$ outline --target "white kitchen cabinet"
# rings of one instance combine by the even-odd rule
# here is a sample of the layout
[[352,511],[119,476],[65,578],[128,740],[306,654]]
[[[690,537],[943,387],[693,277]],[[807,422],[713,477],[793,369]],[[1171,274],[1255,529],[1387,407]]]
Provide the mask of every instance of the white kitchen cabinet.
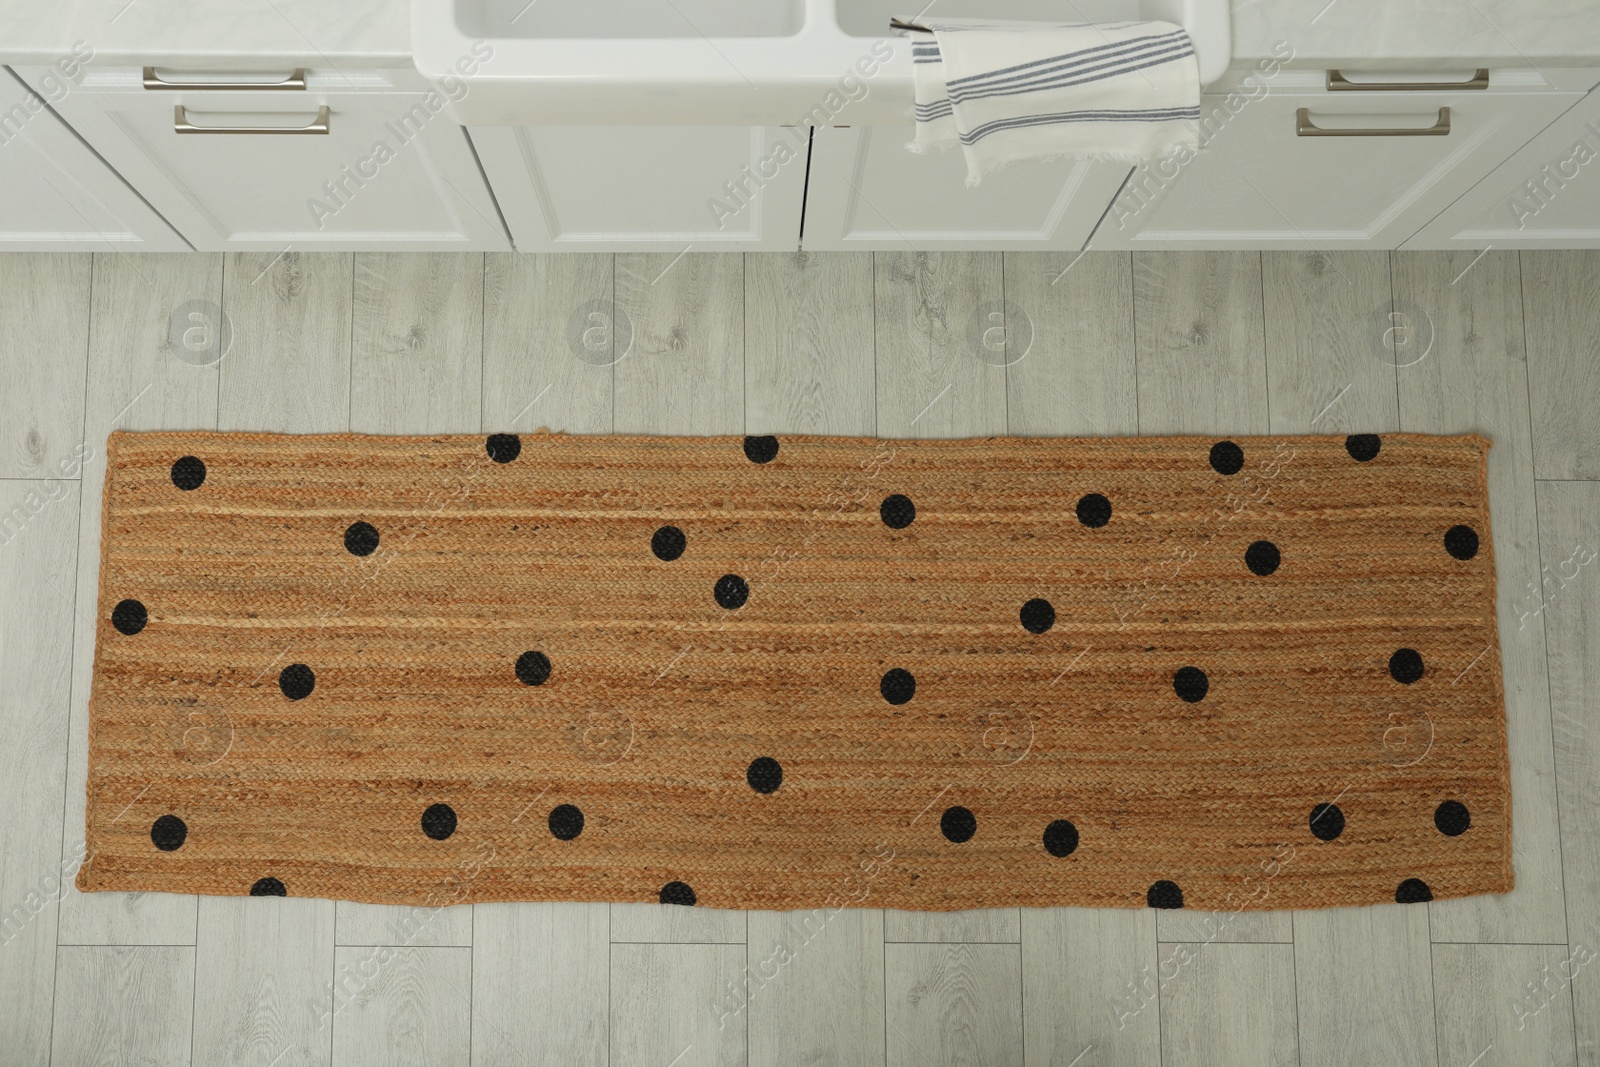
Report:
[[571,251],[794,250],[798,245],[809,136],[806,127],[569,125],[472,127],[472,139],[519,252]]
[[1407,249],[1495,248],[1600,248],[1600,90],[1593,91],[1441,213],[1403,246]]
[[1081,249],[1131,168],[1082,160],[1021,164],[989,174],[977,188],[965,187],[966,167],[960,150],[915,154],[904,147],[914,136],[913,126],[820,127],[815,130],[805,213],[804,248],[815,250],[916,248],[921,249],[981,248],[990,250]]
[[0,251],[187,251],[190,247],[125,182],[81,142],[49,109],[46,99],[33,92],[5,68],[0,68],[0,225]]
[[1139,166],[1116,197],[1089,243],[1093,249],[1274,249],[1396,248],[1583,96],[1561,89],[1534,72],[1496,72],[1487,90],[1326,91],[1304,83],[1311,72],[1285,72],[1270,91],[1229,109],[1225,95],[1202,96],[1202,150],[1184,163],[1168,161]]
[[[443,99],[413,71],[306,72],[303,87],[290,78],[289,88],[237,88],[240,81],[280,81],[285,76],[156,71],[155,77],[184,87],[148,87],[140,69],[88,66],[55,108],[78,134],[199,250],[455,250],[504,249],[507,239],[464,132],[444,110]],[[20,68],[16,72],[37,89],[48,68]]]

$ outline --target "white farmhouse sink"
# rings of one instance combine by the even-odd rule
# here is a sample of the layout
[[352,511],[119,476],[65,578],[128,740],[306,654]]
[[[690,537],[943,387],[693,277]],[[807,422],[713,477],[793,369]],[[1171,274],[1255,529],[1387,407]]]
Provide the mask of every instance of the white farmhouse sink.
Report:
[[890,17],[935,16],[1074,22],[1157,18],[1183,25],[1194,41],[1203,85],[1220,78],[1231,60],[1229,0],[936,0],[925,9],[923,0],[534,0],[412,0],[412,47],[417,69],[440,89],[458,121],[473,126],[576,123],[673,124],[874,124],[909,123],[912,89],[909,40],[888,30]]

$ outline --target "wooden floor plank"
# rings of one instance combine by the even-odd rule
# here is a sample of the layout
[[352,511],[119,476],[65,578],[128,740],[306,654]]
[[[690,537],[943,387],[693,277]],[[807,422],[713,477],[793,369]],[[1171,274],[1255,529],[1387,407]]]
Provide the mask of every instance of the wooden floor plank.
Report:
[[1437,1028],[1441,1064],[1538,1064],[1542,1067],[1565,1067],[1592,1059],[1579,1060],[1574,1047],[1572,1004],[1566,975],[1583,972],[1582,958],[1593,960],[1592,950],[1576,957],[1564,946],[1439,944],[1432,949],[1437,988]]
[[723,992],[718,1007],[718,1023],[732,1028],[742,1013],[746,1017],[751,1067],[776,1067],[798,1063],[836,1064],[842,1067],[879,1067],[886,1062],[885,1036],[883,912],[876,909],[824,908],[808,912],[749,911],[749,934],[745,970],[736,986]]
[[1021,436],[1130,436],[1138,433],[1136,365],[1134,355],[1132,270],[1129,253],[1007,253],[1003,255],[1005,300],[1026,316],[1030,337],[1025,348],[1007,350],[1007,433]]
[[290,251],[276,257],[263,253],[231,253],[225,259],[223,309],[233,327],[232,349],[220,366],[219,429],[307,433],[349,430],[353,255],[346,253],[302,253]]
[[559,1067],[607,1063],[610,970],[609,905],[587,903],[493,903],[474,906],[474,947],[472,952],[473,1062],[476,1066]]
[[590,253],[533,254],[489,253],[484,257],[483,428],[486,432],[526,432],[542,428],[558,432],[611,433],[613,364],[632,355],[632,325],[619,328],[613,298],[613,255]]
[[1570,989],[1579,1064],[1600,1063],[1600,967],[1591,961],[1600,944],[1600,706],[1595,697],[1600,691],[1600,517],[1600,484],[1589,482],[1543,482],[1538,485],[1539,552],[1549,573],[1541,619],[1548,643],[1550,694],[1556,724],[1554,754],[1559,788],[1568,944],[1586,949],[1591,962],[1577,970]]
[[893,909],[885,910],[885,940],[892,943],[1015,943],[1020,941],[1021,920],[1018,908],[993,908],[946,912],[922,912]]
[[397,948],[374,955],[370,949],[343,947],[336,952],[336,974],[374,972],[372,979],[349,997],[348,1006],[333,1018],[333,1063],[338,1067],[465,1067],[471,1063],[472,950],[465,948]]
[[614,366],[614,426],[617,433],[737,434],[744,433],[744,319],[742,255],[641,253],[617,255],[615,263],[615,299],[619,322],[624,314],[632,326],[631,352]]
[[1185,434],[1260,434],[1268,430],[1261,262],[1256,252],[1137,252],[1133,254],[1134,313],[1138,366],[1139,431],[1148,435]]
[[349,1010],[352,997],[373,980],[360,971],[335,971],[333,901],[271,897],[200,897],[196,949],[193,1050],[193,1064],[224,1063],[256,1067],[329,1064],[335,1016]]
[[0,361],[0,478],[60,478],[60,463],[72,458],[83,430],[83,396],[88,330],[92,255],[85,253],[20,253],[0,256],[0,338],[4,338],[5,356]]
[[1021,946],[992,944],[890,944],[886,950],[886,988],[888,1064],[892,1067],[1009,1067],[1023,1063]]
[[1387,251],[1301,252],[1272,251],[1261,253],[1270,432],[1283,434],[1382,432],[1397,429],[1396,363],[1411,356],[1393,346],[1403,327],[1390,317],[1391,286]]
[[380,905],[338,900],[336,904],[336,943],[340,946],[463,947],[472,945],[473,911],[476,905],[468,904],[425,906]]
[[53,1042],[49,1063],[75,1067],[120,1067],[125,1064],[189,1064],[190,1056],[195,950],[188,946],[63,946],[58,954]]
[[[105,437],[114,429],[211,429],[216,427],[219,360],[226,358],[232,330],[221,318],[222,254],[125,254],[95,256],[84,435],[83,502],[79,517],[73,698],[63,862],[84,856],[84,816],[87,768],[88,704],[98,606]],[[70,886],[62,900],[59,939],[65,945],[177,945],[194,943],[196,897],[176,894],[82,893]],[[186,756],[198,762],[223,758],[232,735],[199,717],[191,721]]]
[[1600,421],[1594,417],[1594,398],[1600,395],[1600,250],[1520,252],[1533,434],[1533,455],[1540,478],[1600,480]]
[[1541,576],[1536,527],[1531,439],[1517,253],[1489,251],[1476,261],[1470,250],[1457,253],[1395,253],[1393,261],[1395,300],[1420,315],[1419,328],[1431,329],[1434,339],[1429,355],[1399,370],[1400,428],[1409,432],[1449,433],[1480,432],[1492,438],[1488,473],[1500,643],[1507,717],[1512,799],[1512,842],[1516,887],[1511,894],[1475,897],[1429,904],[1434,941],[1560,943],[1566,939],[1545,651],[1536,593]]
[[482,423],[483,253],[394,253],[362,252],[355,255],[351,369],[350,427],[357,432],[393,434],[471,433],[480,430]]
[[748,253],[745,257],[746,377],[746,420],[749,433],[873,435],[876,422],[873,343],[872,254],[849,252]]
[[1084,1067],[1159,1067],[1161,1052],[1159,995],[1160,961],[1172,947],[1162,945],[1158,956],[1154,910],[1054,908],[1022,910],[1023,1014],[1027,1063]]
[[1437,1062],[1433,1027],[1434,998],[1427,909],[1420,905],[1302,911],[1294,914],[1294,974],[1302,1063],[1374,1063],[1432,1065]]
[[1208,1067],[1219,1063],[1243,1067],[1284,1067],[1291,1064],[1335,1064],[1300,1046],[1297,1060],[1293,947],[1289,945],[1215,943],[1208,945],[1173,946],[1191,950],[1189,954],[1163,952],[1162,974],[1173,975],[1160,989],[1163,1067]]
[[892,438],[940,438],[985,436],[1004,432],[1006,417],[1005,352],[983,347],[978,340],[989,327],[989,313],[1001,313],[1004,285],[1001,255],[996,252],[879,252],[874,254],[874,282],[877,426],[880,436]]
[[[0,809],[8,813],[0,827],[0,993],[8,1008],[0,1014],[0,1049],[20,1063],[44,1063],[49,1057],[58,911],[63,880],[75,876],[81,855],[63,862],[63,789],[67,755],[74,620],[72,592],[79,507],[79,482],[0,480],[0,621],[0,662],[6,682],[0,725]],[[0,361],[14,358],[0,345]]]
[[610,936],[613,943],[665,943],[744,944],[746,939],[746,916],[742,910],[641,903],[615,903],[610,905]]
[[610,1067],[740,1067],[747,1062],[744,1026],[725,1021],[720,1012],[720,997],[729,984],[739,982],[744,965],[744,947],[731,945],[612,944],[611,948]]

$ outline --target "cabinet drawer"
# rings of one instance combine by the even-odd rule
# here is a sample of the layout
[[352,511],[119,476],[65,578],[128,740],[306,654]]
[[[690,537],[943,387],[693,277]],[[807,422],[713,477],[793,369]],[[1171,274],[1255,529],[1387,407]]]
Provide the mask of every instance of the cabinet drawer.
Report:
[[345,76],[308,70],[303,90],[219,88],[147,89],[137,68],[90,69],[54,106],[70,125],[199,250],[250,250],[387,248],[425,250],[503,249],[509,246],[465,133],[445,109],[446,100],[433,90],[411,91],[393,87],[411,81],[408,72],[354,71]]
[[1185,163],[1169,160],[1135,168],[1090,241],[1093,248],[1395,248],[1582,96],[1567,92],[1404,91],[1272,93],[1230,107],[1227,96],[1202,97],[1202,150]]

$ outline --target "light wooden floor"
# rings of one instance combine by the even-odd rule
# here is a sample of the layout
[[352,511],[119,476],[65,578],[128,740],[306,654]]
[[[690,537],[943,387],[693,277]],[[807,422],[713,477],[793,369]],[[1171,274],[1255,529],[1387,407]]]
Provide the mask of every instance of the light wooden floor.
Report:
[[[430,1064],[691,1067],[698,1064],[1363,1065],[1600,1064],[1600,833],[1600,253],[1377,253],[620,255],[0,255],[0,1005],[0,1064]],[[115,427],[410,433],[546,428],[583,433],[813,433],[921,436],[1481,430],[1492,437],[1491,488],[1513,777],[1516,891],[1508,896],[1358,910],[1213,916],[1183,912],[1006,909],[952,915],[846,910],[816,933],[788,915],[626,905],[476,905],[431,912],[325,901],[79,893],[63,886],[82,858],[86,736],[105,434]],[[222,309],[231,335],[222,361],[209,367],[205,331]]]

